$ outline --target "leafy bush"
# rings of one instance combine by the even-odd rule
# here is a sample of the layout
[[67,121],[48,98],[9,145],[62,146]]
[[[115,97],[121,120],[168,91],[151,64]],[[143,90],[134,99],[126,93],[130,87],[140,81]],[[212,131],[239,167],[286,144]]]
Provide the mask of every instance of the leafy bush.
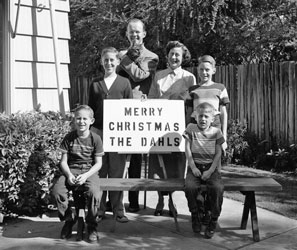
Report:
[[59,113],[53,112],[29,112],[27,113],[18,113],[10,115],[0,114],[0,200],[2,213],[9,214],[13,213],[22,214],[36,214],[40,213],[47,198],[49,191],[49,186],[56,171],[59,158],[57,151],[62,139],[69,130],[70,115],[64,118]]
[[242,162],[242,158],[245,151],[248,147],[248,142],[247,142],[245,137],[247,132],[247,125],[242,123],[238,121],[240,120],[233,120],[231,119],[228,121],[227,140],[228,147],[226,151],[226,156],[223,157],[222,161],[225,163],[235,163],[237,164]]
[[273,150],[272,149],[267,153],[260,158],[256,165],[256,168],[263,169],[276,172],[296,172],[297,168],[297,146],[296,144],[292,144],[292,145],[285,147],[280,148]]

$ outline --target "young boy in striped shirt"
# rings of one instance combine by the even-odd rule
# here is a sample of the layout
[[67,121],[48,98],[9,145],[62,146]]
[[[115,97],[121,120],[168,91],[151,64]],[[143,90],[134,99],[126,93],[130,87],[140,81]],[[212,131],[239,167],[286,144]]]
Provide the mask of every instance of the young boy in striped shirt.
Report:
[[195,233],[200,233],[204,208],[204,199],[201,193],[201,184],[205,184],[207,187],[207,193],[209,205],[210,206],[211,218],[206,227],[205,234],[205,238],[212,238],[214,234],[219,216],[220,216],[223,197],[223,184],[221,179],[221,175],[218,169],[222,151],[222,145],[225,141],[225,140],[220,129],[215,127],[211,126],[215,116],[215,109],[211,103],[203,102],[198,105],[194,113],[196,123],[190,123],[187,127],[183,135],[186,141],[186,146],[185,151],[188,164],[188,169],[185,184],[185,194],[188,202],[188,206],[192,217],[192,228]]

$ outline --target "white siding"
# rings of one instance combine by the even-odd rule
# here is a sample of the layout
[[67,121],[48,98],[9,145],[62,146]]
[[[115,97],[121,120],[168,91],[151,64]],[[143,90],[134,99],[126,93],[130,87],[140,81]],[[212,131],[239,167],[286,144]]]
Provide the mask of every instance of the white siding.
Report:
[[[55,62],[54,55],[54,51],[53,42],[52,38],[28,36],[17,35],[14,42],[15,50],[15,61],[23,61],[44,62]],[[68,40],[58,40],[59,52],[59,59],[61,63],[70,63],[69,50]]]
[[[13,108],[12,112],[32,110],[40,103],[42,111],[50,110],[59,111],[58,89],[55,64],[54,51],[51,22],[49,6],[49,0],[22,0],[19,12],[19,16],[16,36],[12,39],[11,46],[13,58],[11,71],[12,79],[11,86],[13,86]],[[65,107],[65,111],[69,110],[69,103],[68,88],[70,88],[69,73],[68,66],[70,62],[69,49],[68,42],[70,38],[69,21],[68,23],[69,0],[55,0],[54,4],[56,9],[55,13],[56,25],[58,40],[58,55],[60,63],[60,83],[63,88]],[[16,18],[18,0],[13,0],[14,4],[11,13],[11,24],[13,28]]]
[[[41,111],[49,111],[47,110],[57,111],[59,110],[59,106],[57,90],[55,89],[16,89],[15,92],[15,98],[18,100],[15,105],[15,112],[22,111],[30,111],[37,107],[38,104],[42,105],[40,107]],[[64,95],[64,99],[67,100],[69,99],[68,92],[66,89],[63,93]],[[65,104],[65,109],[69,111],[69,105],[67,101]]]
[[[19,73],[14,76],[15,83],[15,87],[18,88],[57,88],[56,77],[55,64],[42,63],[22,62],[15,62],[15,70]],[[63,85],[63,88],[70,88],[69,73],[67,64],[63,64],[61,67],[61,81]]]
[[[45,8],[49,8],[49,0],[22,0],[21,3],[23,5],[35,7]],[[55,0],[55,6],[57,10],[68,12],[70,11],[69,2],[68,0]],[[18,0],[14,0],[14,3],[17,4],[18,2]]]
[[[18,34],[52,37],[51,21],[50,17],[50,13],[49,9],[42,9],[32,8],[28,6],[20,6],[19,17],[17,31]],[[56,11],[56,21],[58,25],[56,26],[57,30],[57,37],[65,39],[70,39],[70,33],[68,19],[68,13],[64,12],[60,12]]]

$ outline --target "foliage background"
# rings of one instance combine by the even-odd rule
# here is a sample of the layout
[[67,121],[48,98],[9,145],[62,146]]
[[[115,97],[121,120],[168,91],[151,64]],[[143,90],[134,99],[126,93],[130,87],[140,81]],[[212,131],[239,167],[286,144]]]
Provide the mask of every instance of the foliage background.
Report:
[[60,157],[57,149],[65,135],[70,129],[70,116],[63,118],[60,113],[52,112],[30,112],[26,113],[18,113],[10,115],[0,114],[0,212],[7,214],[27,214],[32,215],[41,214],[47,206],[50,201],[49,196],[49,191],[54,177],[58,170],[57,165]]
[[132,18],[141,18],[146,25],[147,33],[145,40],[146,47],[157,53],[160,58],[159,68],[166,68],[166,59],[163,50],[169,40],[178,40],[182,42],[189,48],[193,59],[191,63],[195,65],[198,57],[204,54],[210,54],[216,58],[218,64],[238,64],[254,62],[266,62],[292,60],[297,60],[297,2],[290,0],[270,0],[266,1],[256,0],[216,0],[208,1],[186,0],[141,0],[137,1],[127,0],[70,0],[71,10],[69,17],[71,34],[70,49],[71,60],[70,71],[72,76],[80,76],[91,77],[99,74],[101,70],[100,61],[100,51],[107,46],[113,46],[120,50],[129,46],[125,33],[127,21]]

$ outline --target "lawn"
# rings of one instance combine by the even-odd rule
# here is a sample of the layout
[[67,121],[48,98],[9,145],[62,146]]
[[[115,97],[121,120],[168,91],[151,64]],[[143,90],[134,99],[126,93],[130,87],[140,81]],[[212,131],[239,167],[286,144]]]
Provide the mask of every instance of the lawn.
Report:
[[[297,179],[296,175],[287,173],[277,173],[266,171],[250,168],[244,166],[232,165],[223,166],[222,171],[223,176],[230,177],[256,176],[260,177],[271,177],[281,184],[283,189],[282,191],[274,192],[256,192],[256,198],[257,206],[277,213],[293,219],[297,220]],[[240,201],[244,201],[244,197],[241,193],[237,192],[225,192],[224,195],[225,197]]]

